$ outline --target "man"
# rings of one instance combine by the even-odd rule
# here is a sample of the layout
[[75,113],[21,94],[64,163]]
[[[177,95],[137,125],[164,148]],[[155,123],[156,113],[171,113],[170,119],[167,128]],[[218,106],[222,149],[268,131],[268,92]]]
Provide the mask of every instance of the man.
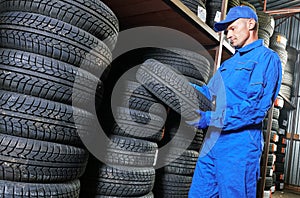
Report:
[[204,112],[197,110],[201,117],[200,120],[186,122],[189,124],[202,129],[209,127],[200,155],[198,159],[191,186],[189,193],[189,198],[209,198],[213,197],[228,198],[255,198],[257,182],[260,174],[260,159],[263,145],[262,126],[262,122],[266,115],[268,110],[277,96],[280,88],[281,80],[281,64],[278,55],[273,51],[263,45],[263,41],[258,38],[258,19],[256,13],[250,8],[246,6],[238,6],[230,9],[225,20],[216,23],[214,27],[215,31],[225,31],[227,38],[236,51],[234,55],[223,63],[207,85],[202,87],[192,84],[196,89],[204,94],[209,98],[216,98],[216,110]]

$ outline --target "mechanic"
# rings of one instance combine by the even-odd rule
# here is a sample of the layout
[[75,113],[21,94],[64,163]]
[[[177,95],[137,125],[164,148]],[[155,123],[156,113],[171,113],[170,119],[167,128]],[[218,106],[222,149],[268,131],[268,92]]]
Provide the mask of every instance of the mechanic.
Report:
[[192,84],[196,89],[205,95],[210,99],[216,97],[216,110],[203,112],[204,111],[196,110],[200,115],[200,119],[193,121],[187,121],[187,123],[200,129],[207,129],[207,134],[198,159],[189,193],[189,198],[209,198],[213,197],[228,198],[256,198],[256,192],[257,184],[260,174],[260,162],[263,146],[262,124],[267,112],[276,98],[280,88],[282,71],[281,64],[279,57],[275,52],[263,45],[263,40],[258,39],[258,18],[255,12],[250,8],[246,6],[238,6],[230,9],[225,20],[215,23],[214,28],[215,31],[225,31],[226,36],[231,45],[235,48],[235,52],[233,56],[222,64],[206,86],[199,86]]

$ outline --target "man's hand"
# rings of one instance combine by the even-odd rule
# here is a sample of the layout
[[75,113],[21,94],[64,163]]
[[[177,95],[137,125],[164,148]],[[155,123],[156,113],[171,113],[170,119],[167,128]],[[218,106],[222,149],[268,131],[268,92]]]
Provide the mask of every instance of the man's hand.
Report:
[[193,127],[200,129],[204,129],[208,127],[210,122],[211,116],[211,112],[209,111],[204,112],[200,110],[196,110],[196,112],[200,115],[200,119],[195,120],[191,121],[186,121],[187,124],[191,126],[195,126]]
[[211,101],[212,99],[208,89],[207,90],[207,86],[206,89],[201,86],[194,84],[190,82],[189,84],[193,87],[198,91],[204,95],[207,96],[205,97]]

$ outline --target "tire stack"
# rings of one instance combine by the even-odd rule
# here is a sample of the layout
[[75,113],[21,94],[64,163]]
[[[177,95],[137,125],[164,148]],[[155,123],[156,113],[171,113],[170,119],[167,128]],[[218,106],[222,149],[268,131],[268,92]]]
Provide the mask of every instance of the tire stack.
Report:
[[206,23],[212,28],[214,27],[215,19],[218,20],[220,20],[220,17],[222,5],[222,0],[209,0],[207,1],[206,2],[206,8],[207,12]]
[[276,186],[276,190],[280,190],[280,191],[284,189],[284,169],[286,145],[286,132],[288,125],[288,111],[284,108],[280,110],[279,125],[279,133],[278,149],[276,153],[276,159],[275,163],[276,169],[275,168],[276,179],[276,183],[275,181]]
[[[265,191],[269,191],[274,192],[274,190],[273,190],[275,185],[274,182],[274,174],[273,174],[276,168],[275,165],[275,154],[277,151],[278,150],[277,143],[279,139],[278,133],[279,129],[278,119],[279,117],[280,111],[279,107],[277,107],[275,106],[273,110],[273,114],[271,122],[270,141],[269,148],[268,161],[266,169],[267,169],[266,176],[265,187]],[[264,132],[264,138],[266,142],[267,131],[267,127],[268,121],[267,117],[264,121],[264,129],[263,134]]]
[[[153,59],[147,59],[137,73],[137,79],[147,89],[172,109],[169,112],[165,127],[165,134],[163,139],[159,144],[160,148],[168,144],[168,151],[158,153],[158,161],[164,161],[166,165],[156,171],[156,176],[154,188],[154,195],[157,197],[188,197],[188,193],[191,183],[193,174],[199,153],[198,152],[202,144],[204,136],[205,135],[202,130],[196,130],[188,126],[184,123],[179,124],[181,117],[184,119],[192,120],[198,117],[192,109],[199,108],[203,110],[208,110],[212,108],[211,103],[192,87],[187,79],[193,79],[193,81],[200,81],[199,79],[195,79],[195,76],[187,76],[178,74],[178,70],[174,70],[173,66],[169,66]],[[189,57],[187,51],[182,51],[181,55],[185,54],[185,56],[178,56],[177,59],[181,58],[183,60]],[[196,59],[196,61],[200,56],[203,62],[203,58],[199,54]],[[201,62],[196,65],[201,65]],[[164,89],[163,93],[160,92]]]
[[243,6],[248,6],[249,7],[256,12],[257,12],[255,7],[253,7],[255,6],[250,3],[246,1],[240,1],[240,5]]
[[228,12],[229,10],[229,9],[236,6],[240,6],[241,5],[241,1],[239,0],[229,0],[228,3]]
[[[92,103],[87,99],[94,98],[96,86],[101,89],[101,81],[93,74],[99,74],[111,61],[111,50],[114,46],[117,36],[118,27],[112,22],[117,22],[112,12],[101,2],[75,0],[55,1],[33,1],[1,0],[0,5],[1,12],[0,33],[0,62],[1,66],[0,71],[0,100],[1,112],[0,133],[1,145],[0,160],[1,164],[0,185],[1,197],[79,197],[80,186],[79,177],[84,173],[89,154],[79,138],[78,131],[89,133],[92,129],[85,124],[96,121],[96,116],[84,109],[86,105]],[[78,95],[73,95],[73,88],[80,90]],[[102,98],[99,94],[96,99]]]
[[295,64],[297,60],[297,51],[295,48],[288,46],[287,48],[287,52],[288,56],[286,65],[285,65],[283,74],[282,78],[281,93],[289,99],[293,96],[292,91],[293,93],[294,79],[294,72]]
[[262,11],[258,11],[258,10],[256,11],[258,18],[259,28],[258,33],[258,37],[264,40],[264,43],[266,47],[269,47],[270,43],[270,36],[271,38],[274,32],[275,25],[275,21],[273,17]]
[[181,0],[182,3],[188,7],[191,11],[197,15],[198,15],[198,8],[200,7],[205,9],[205,2],[202,1],[204,0]]
[[[281,61],[282,67],[282,73],[284,77],[284,73],[285,69],[287,63],[288,55],[286,48],[287,44],[287,38],[282,34],[278,32],[274,32],[271,38],[270,39],[270,48],[276,52],[277,52]],[[281,87],[282,89],[282,86]]]

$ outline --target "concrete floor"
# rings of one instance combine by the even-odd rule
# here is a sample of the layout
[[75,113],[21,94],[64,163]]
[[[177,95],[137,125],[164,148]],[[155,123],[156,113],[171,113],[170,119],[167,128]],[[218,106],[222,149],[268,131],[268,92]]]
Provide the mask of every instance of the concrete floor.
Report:
[[300,193],[298,192],[297,192],[286,190],[282,191],[276,191],[274,192],[276,193],[272,194],[272,198],[300,198]]

